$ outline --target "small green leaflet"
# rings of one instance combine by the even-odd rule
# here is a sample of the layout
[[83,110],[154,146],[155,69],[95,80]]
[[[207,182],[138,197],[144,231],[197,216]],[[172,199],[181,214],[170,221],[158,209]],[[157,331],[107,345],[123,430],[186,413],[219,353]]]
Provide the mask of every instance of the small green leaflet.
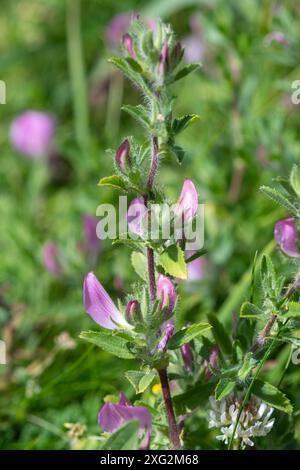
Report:
[[195,122],[199,120],[200,118],[198,115],[194,114],[189,114],[179,118],[175,118],[172,124],[172,131],[175,135],[183,131],[184,130],[190,125]]
[[101,450],[137,450],[139,446],[138,447],[139,442],[138,433],[139,427],[139,423],[136,419],[127,423],[121,428],[111,435],[103,445],[102,444]]
[[282,193],[275,189],[265,186],[263,186],[259,189],[271,199],[286,209],[293,214],[297,215],[298,214],[298,210],[297,209],[289,199],[285,197]]
[[199,322],[188,327],[175,333],[168,344],[168,349],[172,349],[170,350],[176,349],[182,346],[183,344],[188,343],[195,338],[203,334],[208,331],[211,327],[212,326],[208,323],[204,322]]
[[225,329],[223,325],[214,314],[209,314],[208,317],[209,322],[212,326],[213,328],[212,332],[216,342],[219,346],[224,354],[229,355],[232,353],[232,345],[231,340]]
[[165,250],[159,257],[159,263],[170,276],[176,277],[180,279],[187,279],[187,268],[185,260],[184,253],[182,249],[176,245],[172,245]]
[[135,119],[144,127],[149,130],[151,124],[149,118],[147,111],[147,110],[144,106],[140,105],[135,106],[131,105],[123,105],[121,109],[129,114]]
[[288,311],[285,313],[284,313],[283,317],[288,318],[300,318],[300,304],[296,302],[291,301],[288,305]]
[[145,256],[143,253],[134,251],[131,255],[131,262],[133,267],[135,271],[141,278],[141,279],[146,280],[147,278],[147,261]]
[[156,375],[156,371],[155,370],[151,370],[147,372],[141,371],[128,371],[124,374],[128,380],[134,388],[137,394],[142,393],[149,387]]
[[252,352],[250,352],[246,354],[244,358],[242,367],[239,369],[238,374],[238,378],[241,380],[245,380],[257,363],[253,358],[253,356]]
[[251,303],[247,301],[242,304],[240,312],[240,317],[243,318],[247,318],[260,319],[264,314],[263,310]]
[[229,378],[222,378],[218,383],[215,390],[215,397],[217,401],[221,400],[227,396],[232,392],[235,387],[236,383],[236,381],[228,379]]
[[193,63],[185,66],[180,70],[177,73],[173,79],[172,82],[175,82],[183,78],[189,74],[200,68],[201,64],[197,63]]
[[129,359],[133,359],[134,355],[129,351],[127,346],[129,342],[128,339],[118,336],[112,332],[108,330],[101,331],[82,331],[78,337],[82,339],[96,345],[107,352],[112,354],[120,358]]
[[111,176],[105,177],[99,180],[98,186],[108,186],[116,188],[121,190],[126,191],[127,189],[126,183],[124,182],[123,178],[117,175],[113,175]]
[[255,380],[253,385],[252,392],[263,401],[272,407],[284,412],[291,415],[293,411],[293,407],[290,401],[281,391],[271,384],[267,382],[264,382],[260,380]]
[[291,172],[290,177],[290,183],[297,196],[300,197],[300,169],[298,165],[294,165]]

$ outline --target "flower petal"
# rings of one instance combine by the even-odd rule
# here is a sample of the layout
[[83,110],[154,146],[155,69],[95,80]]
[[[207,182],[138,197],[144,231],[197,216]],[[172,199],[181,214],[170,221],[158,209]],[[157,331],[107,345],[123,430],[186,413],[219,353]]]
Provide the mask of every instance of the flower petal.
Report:
[[115,305],[112,300],[99,281],[93,272],[89,272],[84,279],[83,298],[85,308],[88,314],[91,316],[93,320],[101,326],[107,329],[120,329],[114,322],[115,322],[122,327],[127,328],[130,326]]
[[291,257],[297,257],[300,255],[297,246],[298,241],[298,237],[297,230],[294,218],[286,218],[288,219],[283,219],[279,221],[275,224],[274,233],[275,240],[277,241],[282,251],[286,254]]

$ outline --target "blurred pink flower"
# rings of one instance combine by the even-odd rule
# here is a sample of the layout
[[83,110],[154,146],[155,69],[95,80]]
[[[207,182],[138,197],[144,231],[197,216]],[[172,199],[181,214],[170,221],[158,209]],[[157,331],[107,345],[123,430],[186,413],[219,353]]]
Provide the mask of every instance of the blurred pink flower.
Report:
[[[192,261],[188,263],[187,264],[188,276],[187,280],[193,282],[198,281],[202,279],[203,278],[205,266],[206,262],[203,256],[201,256]],[[196,252],[191,250],[187,250],[185,253],[186,259],[187,259],[193,256]]]
[[123,391],[120,395],[119,404],[113,404],[111,401],[107,401],[99,412],[98,419],[99,424],[104,431],[112,433],[116,431],[120,428],[127,422],[133,420],[137,420],[139,423],[139,436],[144,438],[141,445],[142,449],[146,449],[149,448],[152,426],[152,420],[150,412],[145,407],[139,406],[132,406]]
[[127,32],[132,20],[132,13],[126,13],[124,14],[119,14],[113,17],[113,18],[106,28],[106,39],[108,44],[110,48],[115,48],[119,46],[125,33]]
[[276,43],[287,47],[289,45],[288,41],[286,37],[283,32],[278,31],[274,31],[267,34],[268,35],[264,38],[264,42],[266,45],[270,45],[274,42],[276,42]]
[[294,218],[286,218],[288,219],[283,219],[279,221],[275,224],[274,232],[274,236],[282,251],[287,255],[291,257],[299,257],[300,255],[298,249],[298,238],[297,229]]
[[47,271],[55,276],[60,276],[62,273],[62,271],[59,260],[58,248],[57,244],[53,241],[48,241],[44,244],[43,249],[42,257],[43,259],[43,263]]
[[23,113],[16,118],[14,120],[11,125],[10,134],[11,142],[17,151],[32,158],[37,158],[44,155],[47,155],[52,149],[56,126],[54,117],[50,114],[42,112],[29,110]]
[[96,258],[98,256],[100,249],[100,240],[97,236],[96,229],[98,222],[96,218],[88,214],[82,216],[82,221],[84,233],[84,251],[88,256]]

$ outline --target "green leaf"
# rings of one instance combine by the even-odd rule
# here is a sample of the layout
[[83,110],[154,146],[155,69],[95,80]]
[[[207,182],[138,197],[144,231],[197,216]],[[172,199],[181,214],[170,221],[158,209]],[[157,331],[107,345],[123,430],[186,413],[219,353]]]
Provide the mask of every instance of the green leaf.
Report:
[[215,391],[215,397],[217,401],[221,400],[230,394],[233,390],[235,388],[236,382],[232,380],[226,378],[224,379],[220,379],[220,380],[217,385]]
[[276,189],[265,186],[263,186],[259,189],[270,198],[293,214],[297,215],[298,211],[296,207],[294,206],[292,202]]
[[264,382],[260,380],[255,380],[252,390],[253,394],[254,394],[267,404],[274,408],[275,408],[288,414],[292,414],[293,410],[293,407],[290,401],[281,391],[271,384],[267,382]]
[[142,393],[149,387],[156,375],[156,371],[155,370],[151,370],[147,372],[141,371],[126,371],[125,376],[132,385],[134,387],[135,391],[137,394]]
[[294,165],[291,172],[290,177],[290,183],[293,189],[299,198],[300,198],[300,168],[298,165]]
[[208,317],[209,322],[212,326],[213,328],[212,332],[215,340],[217,344],[220,348],[223,353],[226,354],[230,355],[232,352],[232,347],[231,340],[224,327],[214,314],[209,314]]
[[199,68],[201,64],[197,63],[192,63],[194,64],[189,64],[185,66],[180,70],[177,73],[173,79],[172,82],[175,82],[183,78],[189,74],[193,72]]
[[211,329],[211,327],[209,323],[204,322],[200,322],[198,323],[194,323],[194,325],[189,326],[183,330],[178,331],[171,339],[168,345],[168,349],[176,349],[180,348],[183,344],[188,343],[198,336],[202,335],[207,331]]
[[200,118],[198,115],[194,114],[190,114],[174,119],[174,120],[172,124],[172,130],[175,135],[181,132],[187,128],[190,125],[195,122],[199,120]]
[[145,81],[139,72],[137,71],[135,66],[133,66],[132,62],[129,58],[125,59],[120,57],[113,57],[109,59],[109,62],[116,66],[120,70],[124,73],[124,75],[128,78],[140,88],[143,93],[152,98],[152,93],[150,89]]
[[138,435],[139,427],[139,423],[136,419],[127,423],[122,427],[110,436],[101,448],[101,450],[137,450],[139,446],[139,440]]
[[211,329],[211,325],[209,323],[203,322],[199,322],[179,331],[173,335],[173,336],[168,344],[168,349],[176,349],[182,346],[183,344],[188,343],[195,338],[203,334],[210,329]]
[[243,318],[253,318],[260,319],[264,314],[263,310],[251,303],[247,301],[242,304],[240,312],[240,317]]
[[147,280],[147,261],[145,256],[143,253],[134,251],[131,255],[131,262],[133,267],[135,271],[143,280]]
[[185,152],[180,146],[176,145],[171,145],[173,146],[169,146],[169,151],[176,159],[179,164],[181,164],[185,156]]
[[82,339],[96,345],[107,352],[112,354],[120,358],[129,359],[133,359],[134,355],[129,351],[127,346],[129,342],[127,339],[118,336],[111,331],[107,330],[101,331],[82,331],[78,337]]
[[300,304],[297,302],[290,301],[288,304],[288,311],[282,315],[286,318],[289,318],[300,317]]
[[211,382],[209,383],[198,383],[192,387],[190,387],[183,393],[173,397],[173,402],[175,409],[177,415],[184,413],[186,409],[188,410],[192,410],[200,406],[206,405],[208,398],[211,394],[215,385]]
[[112,175],[112,176],[105,177],[99,180],[98,186],[107,186],[116,188],[122,190],[127,190],[127,187],[125,182],[121,176],[116,175]]
[[254,355],[250,352],[245,355],[242,366],[238,372],[238,378],[241,380],[245,380],[257,363],[258,362],[254,360],[253,356]]
[[147,110],[144,106],[140,105],[132,106],[134,105],[123,105],[121,109],[129,114],[135,119],[144,127],[147,129],[149,129],[151,125],[147,111]]
[[170,276],[176,277],[180,279],[187,279],[187,268],[183,251],[180,247],[176,245],[172,245],[165,250],[159,257],[159,263]]

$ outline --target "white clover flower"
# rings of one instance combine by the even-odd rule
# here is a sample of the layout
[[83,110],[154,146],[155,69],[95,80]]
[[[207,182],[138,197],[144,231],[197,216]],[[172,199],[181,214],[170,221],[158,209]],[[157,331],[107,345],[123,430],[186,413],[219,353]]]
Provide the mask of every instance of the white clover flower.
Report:
[[[252,396],[248,403],[244,408],[241,414],[234,438],[236,443],[240,442],[241,448],[254,445],[253,438],[267,435],[273,426],[275,419],[270,419],[273,409],[254,396]],[[230,441],[232,435],[243,398],[242,394],[231,395],[224,399],[218,401],[212,396],[209,398],[211,406],[208,418],[209,428],[220,428],[221,434],[216,436],[216,439],[222,441],[227,445]]]

